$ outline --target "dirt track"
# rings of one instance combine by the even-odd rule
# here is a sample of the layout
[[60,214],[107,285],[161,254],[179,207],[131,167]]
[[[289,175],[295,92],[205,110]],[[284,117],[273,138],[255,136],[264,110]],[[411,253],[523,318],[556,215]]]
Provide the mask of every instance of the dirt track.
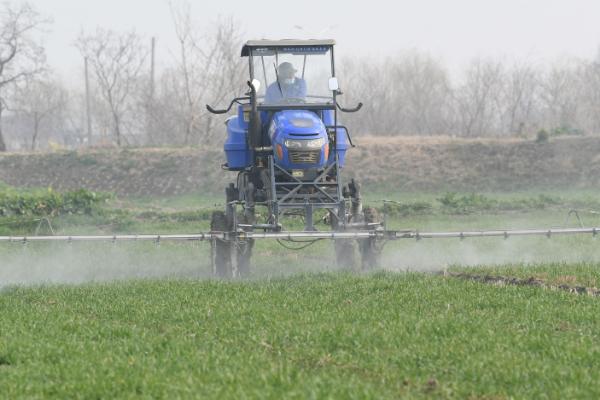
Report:
[[[366,184],[392,191],[405,191],[422,190],[427,191],[460,190],[464,191],[511,190],[538,188],[592,188],[600,184],[600,137],[572,138],[557,139],[542,144],[520,140],[459,140],[441,137],[425,138],[367,138],[356,138],[357,148],[351,150],[347,159],[346,177],[355,176]],[[77,152],[15,154],[0,154],[0,180],[14,186],[37,187],[52,187],[59,190],[85,187],[94,190],[109,191],[124,195],[161,195],[200,192],[221,192],[226,182],[234,179],[235,175],[222,171],[219,166],[224,162],[221,149],[180,148],[176,149],[100,149]]]
[[592,287],[574,286],[563,284],[552,284],[548,283],[543,280],[531,277],[525,279],[521,278],[489,275],[481,275],[465,273],[444,273],[444,276],[452,277],[453,278],[472,281],[500,286],[512,285],[517,286],[531,286],[543,288],[545,289],[565,291],[570,293],[595,297],[600,297],[600,290]]

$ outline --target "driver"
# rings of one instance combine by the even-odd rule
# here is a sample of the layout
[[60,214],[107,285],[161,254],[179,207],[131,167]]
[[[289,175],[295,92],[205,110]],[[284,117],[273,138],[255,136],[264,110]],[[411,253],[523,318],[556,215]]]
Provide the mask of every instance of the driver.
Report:
[[304,100],[307,93],[307,88],[305,80],[294,76],[297,71],[290,62],[282,62],[279,66],[277,70],[278,81],[270,84],[266,91],[265,98],[265,103],[285,103],[287,99],[299,99]]

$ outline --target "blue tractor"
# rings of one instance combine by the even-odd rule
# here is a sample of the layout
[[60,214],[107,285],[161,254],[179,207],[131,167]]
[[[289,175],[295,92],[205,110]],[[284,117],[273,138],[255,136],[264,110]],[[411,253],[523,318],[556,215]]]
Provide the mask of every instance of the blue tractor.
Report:
[[[213,269],[218,276],[231,277],[248,273],[254,240],[244,238],[244,232],[284,232],[281,221],[283,215],[301,215],[304,220],[304,238],[307,232],[318,232],[315,226],[315,212],[319,210],[330,231],[338,232],[383,229],[374,209],[362,207],[359,184],[353,180],[343,186],[340,176],[347,150],[353,146],[347,128],[339,123],[338,112],[355,112],[360,110],[362,103],[351,109],[343,108],[336,99],[341,93],[335,73],[334,40],[252,40],[243,45],[241,55],[249,60],[248,91],[245,96],[233,99],[228,108],[219,110],[207,105],[208,111],[215,114],[226,114],[237,104],[237,112],[226,120],[227,136],[224,148],[227,161],[222,168],[237,173],[237,180],[226,188],[226,210],[214,212],[211,222],[211,231],[227,233],[224,240],[214,241],[212,248]],[[334,240],[337,260],[341,266],[350,267],[354,264],[355,243],[354,239],[344,239],[343,234]],[[371,268],[376,264],[379,252],[376,238],[358,239],[358,248],[361,255],[363,268]],[[264,207],[265,213],[256,213],[257,206]],[[294,232],[290,232],[288,239],[293,241]]]

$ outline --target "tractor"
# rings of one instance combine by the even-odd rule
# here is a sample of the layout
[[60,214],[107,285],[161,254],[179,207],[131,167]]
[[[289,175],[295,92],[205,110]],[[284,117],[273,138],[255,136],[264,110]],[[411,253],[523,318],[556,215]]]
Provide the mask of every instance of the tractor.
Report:
[[[216,109],[207,104],[207,110],[214,114],[226,114],[236,105],[236,112],[226,120],[227,136],[224,146],[226,161],[221,168],[237,174],[235,181],[225,188],[225,210],[213,212],[211,220],[211,233],[224,233],[223,238],[212,242],[212,262],[215,275],[222,277],[242,276],[249,272],[254,239],[245,233],[258,231],[276,233],[286,232],[282,224],[282,216],[295,215],[303,218],[304,228],[299,237],[310,238],[312,232],[317,233],[314,213],[318,213],[330,232],[352,232],[368,230],[384,230],[375,209],[362,206],[360,186],[354,178],[344,185],[341,178],[347,152],[353,145],[348,128],[339,122],[338,112],[350,113],[360,111],[362,103],[353,108],[344,108],[337,100],[342,93],[335,75],[334,40],[251,40],[243,45],[240,56],[249,58],[248,92],[242,97],[234,98],[226,109]],[[372,269],[379,258],[378,234],[354,239],[332,234],[337,262],[341,267],[354,268],[357,243],[363,269]],[[287,240],[293,240],[293,231]]]

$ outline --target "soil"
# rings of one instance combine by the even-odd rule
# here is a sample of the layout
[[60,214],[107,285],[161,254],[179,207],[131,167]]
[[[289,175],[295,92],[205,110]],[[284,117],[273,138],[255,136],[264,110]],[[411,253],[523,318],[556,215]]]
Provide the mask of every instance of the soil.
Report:
[[465,273],[459,273],[445,272],[444,275],[450,277],[460,279],[501,286],[509,285],[524,286],[533,286],[553,290],[560,290],[575,294],[589,295],[595,297],[600,297],[600,290],[597,288],[581,286],[576,286],[565,284],[551,284],[541,279],[533,277],[525,278],[510,277],[491,275],[481,275]]
[[[355,139],[357,147],[349,150],[343,174],[344,178],[356,177],[367,187],[393,192],[404,191],[504,191],[561,188],[595,188],[600,182],[600,137],[577,137],[554,139],[547,143],[536,143],[530,140],[502,139],[454,139],[447,137],[360,137]],[[105,149],[44,153],[0,153],[0,181],[19,187],[53,187],[56,191],[81,188],[115,193],[122,196],[152,195],[157,196],[204,192],[221,193],[228,182],[235,180],[235,173],[223,171],[220,166],[225,162],[223,152],[218,148]]]

